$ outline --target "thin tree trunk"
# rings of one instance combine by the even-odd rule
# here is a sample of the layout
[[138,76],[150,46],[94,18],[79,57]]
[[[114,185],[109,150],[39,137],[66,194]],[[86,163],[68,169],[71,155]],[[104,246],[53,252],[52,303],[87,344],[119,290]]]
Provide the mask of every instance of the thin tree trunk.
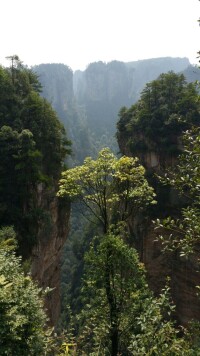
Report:
[[117,326],[113,326],[113,328],[111,330],[111,348],[112,346],[111,352],[111,356],[117,356],[118,354],[118,342],[119,344],[118,335],[118,328]]

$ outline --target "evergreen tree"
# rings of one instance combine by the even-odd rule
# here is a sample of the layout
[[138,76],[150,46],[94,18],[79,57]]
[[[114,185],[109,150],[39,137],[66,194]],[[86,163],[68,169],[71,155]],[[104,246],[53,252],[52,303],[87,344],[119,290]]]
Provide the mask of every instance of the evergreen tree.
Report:
[[21,258],[16,256],[15,251],[16,245],[15,234],[12,228],[0,229],[0,355],[14,355],[19,356],[26,355],[44,355],[47,348],[47,338],[45,332],[47,320],[44,310],[42,292],[32,280],[30,276],[25,276],[22,269],[21,262]]
[[37,198],[38,192],[37,190],[40,183],[43,187],[43,191],[53,187],[56,183],[64,166],[65,155],[71,153],[69,148],[70,142],[66,139],[65,131],[56,114],[49,103],[39,96],[41,86],[36,75],[31,70],[24,66],[17,56],[10,56],[11,64],[10,68],[6,68],[0,67],[0,174],[0,223],[2,226],[7,225],[14,225],[16,230],[18,240],[20,253],[27,257],[37,240],[39,226],[43,220],[46,213],[38,204]]

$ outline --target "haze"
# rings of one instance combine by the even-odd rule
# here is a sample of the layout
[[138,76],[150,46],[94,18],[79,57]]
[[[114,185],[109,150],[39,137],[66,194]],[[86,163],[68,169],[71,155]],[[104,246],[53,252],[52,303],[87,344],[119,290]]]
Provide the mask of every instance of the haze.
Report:
[[23,62],[29,66],[42,63],[65,63],[74,70],[79,69],[84,69],[89,63],[100,60],[107,62],[114,60],[127,61],[168,56],[177,57],[188,57],[192,64],[197,63],[197,53],[200,49],[199,42],[199,29],[198,20],[200,12],[199,0],[170,0],[166,1],[158,0],[71,0],[1,0],[1,21],[0,25],[1,35],[1,43],[0,64],[7,65],[5,57],[10,55],[17,54]]

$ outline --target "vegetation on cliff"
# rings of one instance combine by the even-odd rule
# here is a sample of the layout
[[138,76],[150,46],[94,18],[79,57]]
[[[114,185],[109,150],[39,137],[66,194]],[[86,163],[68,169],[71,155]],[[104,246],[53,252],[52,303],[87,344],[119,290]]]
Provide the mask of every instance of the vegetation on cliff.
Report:
[[[48,101],[40,96],[41,86],[36,75],[21,62],[17,56],[10,56],[10,68],[0,67],[0,194],[0,225],[2,229],[0,239],[0,312],[1,316],[0,335],[0,355],[12,354],[21,355],[44,355],[49,347],[50,338],[45,334],[47,319],[44,308],[43,297],[43,291],[37,287],[29,275],[23,274],[23,267],[27,272],[30,268],[30,262],[26,260],[31,256],[34,247],[39,243],[39,238],[47,239],[53,230],[53,223],[50,208],[50,204],[57,199],[55,195],[58,179],[62,170],[65,166],[65,156],[71,152],[70,143],[67,139],[64,127],[60,122],[55,112]],[[44,279],[41,284],[45,285]]]
[[[147,84],[141,95],[141,99],[129,109],[123,107],[119,114],[118,130],[117,135],[121,150],[131,155],[138,155],[141,162],[147,165],[147,179],[152,182],[157,193],[158,207],[153,213],[154,218],[158,218],[156,222],[157,231],[159,236],[158,240],[162,245],[164,251],[168,251],[169,261],[173,260],[172,273],[173,287],[177,278],[176,274],[180,273],[180,265],[188,272],[188,265],[192,274],[198,273],[199,269],[199,217],[199,136],[200,114],[199,87],[198,83],[186,83],[184,76],[171,73],[161,75],[157,80]],[[199,301],[197,296],[198,278],[195,286],[191,276],[190,285],[186,284],[190,279],[184,281],[185,276],[183,271],[183,278],[184,298],[187,294],[190,287],[191,298],[187,303],[187,308],[192,310],[185,317],[185,324],[194,316],[198,326],[199,315],[196,311],[199,306]],[[197,348],[193,353],[198,355],[199,331],[193,331],[192,339],[194,340],[196,334]],[[181,291],[178,296],[172,290],[175,301],[179,302]],[[181,319],[180,311],[187,312],[184,308],[184,303],[182,299],[179,314]],[[152,233],[151,222],[147,227],[156,240],[156,233]],[[155,162],[149,159],[151,151],[155,155]],[[175,165],[165,170],[169,163],[173,165],[176,161]],[[160,177],[154,175],[159,172]],[[174,253],[170,257],[169,252]],[[193,305],[189,305],[192,300]]]
[[40,97],[41,86],[36,75],[29,69],[24,66],[17,56],[10,57],[11,64],[10,68],[6,68],[0,67],[0,171],[0,226],[10,225],[14,225],[19,243],[19,251],[26,257],[30,252],[37,239],[37,235],[40,224],[47,217],[45,212],[38,206],[38,188],[39,184],[49,188],[56,182],[62,169],[66,153],[69,153],[69,142],[66,138],[64,129],[51,106],[46,100]]
[[177,250],[181,256],[188,256],[197,252],[200,240],[200,226],[199,222],[200,212],[200,154],[200,131],[199,127],[196,127],[186,132],[183,137],[184,150],[182,154],[180,155],[177,166],[166,173],[164,177],[160,178],[161,182],[177,190],[184,201],[184,206],[181,210],[181,215],[179,219],[171,217],[168,217],[163,220],[157,219],[156,224],[157,228],[162,229],[162,234],[159,238],[163,246],[163,250],[172,251]]
[[129,150],[135,155],[138,152],[145,152],[149,151],[171,153],[178,153],[179,139],[183,131],[189,128],[193,125],[199,125],[200,121],[198,83],[187,83],[183,74],[177,74],[170,72],[165,74],[161,74],[158,79],[146,84],[139,101],[130,108],[123,107],[119,113],[119,120],[117,126],[117,136],[119,143],[122,137],[128,141]]

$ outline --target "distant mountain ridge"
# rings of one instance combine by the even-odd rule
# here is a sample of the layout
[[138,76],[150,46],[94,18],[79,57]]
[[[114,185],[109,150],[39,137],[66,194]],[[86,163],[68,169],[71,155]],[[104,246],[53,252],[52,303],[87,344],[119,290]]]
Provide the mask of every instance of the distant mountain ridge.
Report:
[[[137,92],[138,96],[146,83],[155,79],[161,74],[169,71],[180,72],[185,70],[190,64],[189,59],[185,57],[183,58],[162,57],[160,58],[154,58],[135,61],[128,62],[112,61],[107,63],[100,61],[89,64],[86,70],[82,71],[79,70],[74,72],[73,81],[74,92],[76,96],[80,90],[80,84],[85,88],[84,84],[79,82],[84,80],[85,73],[93,67],[94,69],[94,66],[104,68],[104,72],[108,72],[111,67],[115,64],[115,69],[119,70],[119,65],[117,68],[116,63],[121,64],[121,69],[123,65],[132,82],[131,88],[135,88]],[[134,81],[134,86],[132,85]],[[134,95],[134,93],[131,94]]]
[[101,61],[92,63],[83,71],[78,70],[73,73],[69,67],[63,64],[42,64],[33,68],[37,73],[44,89],[42,95],[52,102],[52,104],[66,128],[72,141],[76,158],[83,160],[84,156],[89,154],[93,154],[104,146],[113,148],[116,143],[115,138],[116,126],[119,110],[124,106],[129,107],[137,101],[146,83],[155,79],[162,73],[170,71],[186,73],[186,80],[191,81],[198,79],[199,69],[190,65],[188,58],[180,58],[164,57],[128,62],[113,61],[106,63]]
[[85,114],[87,118],[89,127],[93,131],[103,135],[114,135],[116,130],[116,123],[118,119],[118,114],[121,107],[125,106],[129,107],[135,103],[139,98],[142,91],[146,83],[155,79],[162,73],[170,71],[174,71],[175,73],[184,71],[190,64],[188,58],[176,58],[166,57],[164,58],[149,59],[130,62],[126,63],[117,61],[113,61],[106,63],[100,61],[89,64],[85,71],[76,71],[73,76],[74,95],[78,104],[85,108]]
[[165,73],[169,71],[180,72],[184,71],[190,64],[189,59],[185,57],[181,58],[164,57],[162,58],[157,58],[141,60],[130,62],[125,63],[127,67],[135,69],[134,74],[133,80],[134,84],[133,90],[135,90],[137,97],[138,101],[140,94],[146,83],[151,81],[157,78],[161,73]]

